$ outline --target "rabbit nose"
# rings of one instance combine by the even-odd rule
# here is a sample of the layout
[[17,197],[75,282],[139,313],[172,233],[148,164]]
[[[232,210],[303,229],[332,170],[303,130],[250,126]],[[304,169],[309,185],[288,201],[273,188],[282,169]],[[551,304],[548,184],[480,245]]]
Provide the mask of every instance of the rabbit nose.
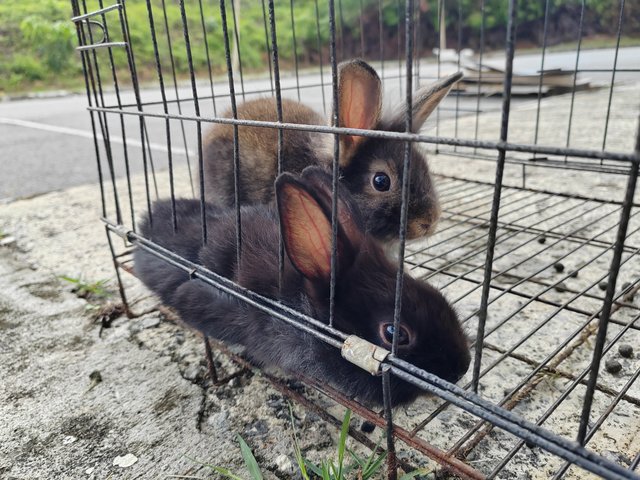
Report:
[[413,222],[408,225],[407,232],[407,237],[410,239],[414,239],[428,235],[430,232],[431,226],[429,223],[417,222]]

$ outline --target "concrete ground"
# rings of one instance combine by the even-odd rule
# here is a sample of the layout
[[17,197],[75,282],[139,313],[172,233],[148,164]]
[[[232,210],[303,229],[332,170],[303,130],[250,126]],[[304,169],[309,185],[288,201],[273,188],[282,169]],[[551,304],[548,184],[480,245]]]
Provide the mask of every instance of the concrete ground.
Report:
[[[128,296],[138,317],[129,320],[124,315],[115,317],[107,329],[95,318],[110,313],[104,306],[118,301],[111,258],[101,222],[99,187],[93,183],[0,205],[0,377],[0,477],[10,479],[57,478],[205,478],[212,473],[199,462],[223,465],[246,476],[235,435],[241,434],[255,451],[268,479],[295,477],[291,423],[286,399],[258,374],[240,376],[217,388],[209,387],[200,338],[154,308],[158,304],[131,275],[122,274]],[[621,199],[624,177],[582,173],[560,183],[553,170],[531,168],[527,178],[528,186],[551,187],[613,199]],[[612,430],[590,447],[622,464],[639,449],[640,413],[631,402],[618,411]],[[336,430],[312,412],[293,405],[302,448],[311,459],[325,458],[335,451]],[[637,123],[639,84],[629,84],[615,89],[617,123],[610,140],[613,151],[630,151]],[[600,125],[601,115],[588,115],[589,110],[606,103],[608,90],[580,93],[578,104],[586,111],[577,116],[575,141],[591,149],[603,140],[589,134]],[[560,462],[535,450],[525,450],[505,469],[504,478],[546,478]],[[421,436],[444,449],[472,424],[472,417],[450,408]],[[461,163],[459,156],[440,155],[430,160],[437,173],[462,175],[475,180],[492,180],[493,164],[488,162]],[[500,431],[483,442],[468,462],[483,471],[489,471],[513,439]],[[513,359],[484,381],[483,395],[496,401],[504,395],[503,385],[527,372],[527,365]],[[563,133],[555,127],[569,97],[543,99],[544,130],[541,143],[557,145]],[[534,420],[547,399],[560,387],[560,377],[550,380],[516,411]],[[421,399],[396,414],[402,425],[414,426],[439,404],[435,399]],[[531,141],[531,103],[513,111],[513,141]],[[552,425],[557,432],[572,438],[578,394],[561,410]],[[62,279],[61,275],[90,284],[104,279],[107,296],[80,298],[74,284]],[[498,116],[490,112],[483,116],[481,133],[495,139]],[[518,323],[491,341],[506,346],[523,333]],[[520,185],[521,167],[507,168],[506,184]],[[470,294],[457,307],[463,315],[477,306],[477,298]],[[549,336],[548,332],[527,352],[540,359]],[[136,174],[132,189],[137,203],[144,195],[143,178]],[[400,455],[418,465],[429,464],[413,452],[403,450]],[[189,192],[184,168],[178,176],[178,191]],[[223,371],[236,369],[223,355],[215,355]],[[465,281],[444,291],[450,299],[460,293]],[[467,133],[476,127],[472,117],[457,126]],[[497,318],[514,307],[508,302],[493,311]],[[579,368],[589,357],[586,349],[573,360]],[[442,136],[456,128],[453,121],[442,123]],[[538,318],[546,312],[533,310],[520,319]],[[625,373],[637,369],[638,358],[625,365]],[[166,193],[165,173],[159,182],[160,196]],[[561,325],[569,330],[575,318],[570,317]],[[617,387],[627,377],[608,379]],[[340,418],[341,410],[322,401]],[[451,187],[446,179],[439,180],[443,189]],[[628,278],[637,278],[636,263]],[[380,429],[368,436],[377,442]],[[430,280],[441,287],[443,278]],[[118,242],[115,247],[119,253],[125,248]],[[571,478],[584,478],[578,470]],[[637,384],[630,394],[638,396]]]

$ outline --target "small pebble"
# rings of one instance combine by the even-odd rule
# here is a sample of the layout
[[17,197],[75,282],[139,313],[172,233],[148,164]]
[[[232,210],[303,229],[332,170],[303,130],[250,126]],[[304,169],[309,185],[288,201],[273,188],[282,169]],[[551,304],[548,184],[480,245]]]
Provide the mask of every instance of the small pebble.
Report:
[[618,351],[621,356],[625,358],[632,358],[633,356],[633,348],[631,345],[627,344],[622,344],[618,346]]
[[305,422],[312,423],[316,423],[322,421],[322,418],[317,414],[313,412],[307,412],[305,415]]
[[570,272],[570,277],[573,278],[577,278],[578,276],[578,270],[577,270]]
[[564,292],[567,291],[567,287],[565,283],[564,282],[560,282],[554,287],[556,291],[560,292]]
[[537,241],[541,244],[545,244],[546,242],[546,237],[544,236],[540,236],[542,237],[539,237]]
[[192,381],[196,380],[200,372],[200,369],[198,365],[190,365],[190,366],[186,368],[183,374],[183,377],[188,380]]
[[132,454],[129,453],[123,456],[117,456],[113,461],[113,465],[116,466],[123,468],[129,467],[135,464],[138,460],[138,458]]
[[605,289],[606,291],[608,283],[607,281],[603,281],[598,284],[598,285],[600,289],[604,291]]
[[285,399],[277,395],[270,395],[268,399],[266,401],[266,405],[271,408],[278,410],[279,409],[287,409],[287,403]]
[[156,316],[152,316],[154,317],[145,318],[145,319],[141,321],[141,327],[144,329],[157,327],[160,323],[160,319]]
[[625,282],[622,286],[622,290],[627,290],[631,285],[631,283],[629,282]]
[[0,241],[0,246],[10,246],[14,244],[15,244],[16,240],[15,237],[11,236],[4,236]]
[[[415,460],[415,456],[410,453],[406,451],[398,451],[396,455],[397,459],[401,461],[408,462],[412,462],[410,461]],[[419,476],[416,478],[436,478],[432,475],[427,477]]]
[[[262,420],[253,420],[245,429],[245,435],[253,437],[256,436],[262,436],[266,435],[269,431],[269,426],[266,421]],[[279,418],[288,418],[283,415]],[[277,414],[275,418],[278,418]]]
[[294,468],[293,464],[289,458],[285,454],[281,454],[275,459],[275,463],[278,469],[282,472],[288,473],[289,472],[293,472]]
[[556,262],[553,267],[554,267],[555,271],[559,273],[563,272],[565,267],[564,266],[561,262]]
[[375,429],[375,424],[371,422],[367,421],[364,421],[361,426],[361,431],[363,431],[365,433],[372,433]]
[[223,411],[211,415],[207,421],[208,424],[214,426],[216,429],[221,430],[228,428],[228,421],[229,415],[228,411],[223,410]]
[[605,369],[610,373],[614,374],[618,373],[622,370],[622,366],[620,362],[616,360],[612,359],[610,359],[605,362]]

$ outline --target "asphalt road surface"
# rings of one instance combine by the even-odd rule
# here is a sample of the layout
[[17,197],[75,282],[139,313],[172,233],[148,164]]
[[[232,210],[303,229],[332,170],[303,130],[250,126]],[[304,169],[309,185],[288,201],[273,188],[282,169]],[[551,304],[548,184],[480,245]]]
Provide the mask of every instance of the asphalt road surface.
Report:
[[[53,98],[0,102],[0,201],[35,195],[80,184],[91,183],[97,181],[96,156],[86,94]],[[194,161],[197,148],[195,123],[190,121],[180,122],[174,121],[171,126],[172,145],[176,156]],[[132,173],[142,171],[140,127],[138,116],[124,115],[123,121]],[[146,125],[155,166],[159,170],[166,168],[166,133],[164,119],[148,119]],[[613,65],[614,49],[581,51],[580,69],[610,69]],[[309,86],[301,90],[301,100],[323,112],[323,96],[317,75],[307,74],[300,77],[300,86]],[[118,115],[109,115],[108,129],[112,142],[117,175],[123,175],[121,119]],[[399,101],[402,79],[398,77],[397,63],[391,62],[385,65],[385,101],[390,104]],[[573,69],[575,65],[575,52],[546,53],[545,69],[560,68]],[[475,108],[476,98],[469,97],[451,98],[445,100],[440,116],[454,116],[456,104],[463,113]],[[640,69],[640,47],[620,49],[617,62],[617,69]],[[538,54],[517,56],[514,65],[515,72],[530,73],[539,70],[541,58]],[[245,92],[270,92],[269,78],[245,81]],[[582,72],[579,77],[607,85],[611,80],[611,72]],[[296,79],[288,75],[282,82],[285,96],[297,99]],[[150,88],[141,91],[142,103],[160,102],[159,88]],[[421,64],[421,77],[427,79],[436,75],[437,66],[424,60]],[[640,74],[636,72],[617,72],[616,82],[640,81]],[[200,101],[201,116],[214,117],[213,103],[210,98]],[[500,98],[483,98],[482,110],[500,108]],[[133,105],[135,100],[131,90],[124,90],[121,96],[121,103]],[[226,79],[220,79],[215,86],[215,95],[228,93]],[[218,115],[228,107],[227,96],[216,100],[216,110]],[[190,86],[184,83],[178,90],[178,96],[183,99],[191,96]],[[193,101],[182,102],[182,114],[194,115]],[[330,78],[325,74],[325,99],[328,111],[330,103]],[[117,105],[117,99],[113,91],[105,94],[105,105]],[[210,84],[206,83],[198,87],[199,96],[211,96]],[[486,58],[487,63],[501,66],[505,60],[499,56]],[[158,104],[144,109],[150,112],[162,112],[162,106]],[[533,101],[529,98],[514,98],[513,104]],[[170,99],[176,99],[173,89],[166,91]],[[177,113],[176,103],[172,103],[172,112]],[[101,146],[101,155],[104,160],[104,152]]]

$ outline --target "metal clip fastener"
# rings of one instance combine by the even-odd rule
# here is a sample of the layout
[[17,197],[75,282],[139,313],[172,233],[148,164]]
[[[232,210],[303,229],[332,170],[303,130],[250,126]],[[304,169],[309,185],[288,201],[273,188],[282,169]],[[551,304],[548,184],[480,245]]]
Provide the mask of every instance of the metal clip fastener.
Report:
[[354,335],[346,337],[341,350],[342,357],[354,364],[374,375],[379,374],[381,364],[389,354],[389,351]]
[[106,223],[108,228],[113,232],[125,240],[129,240],[128,236],[131,232],[130,228],[129,228],[122,224],[114,224],[102,216],[101,219],[105,223]]

